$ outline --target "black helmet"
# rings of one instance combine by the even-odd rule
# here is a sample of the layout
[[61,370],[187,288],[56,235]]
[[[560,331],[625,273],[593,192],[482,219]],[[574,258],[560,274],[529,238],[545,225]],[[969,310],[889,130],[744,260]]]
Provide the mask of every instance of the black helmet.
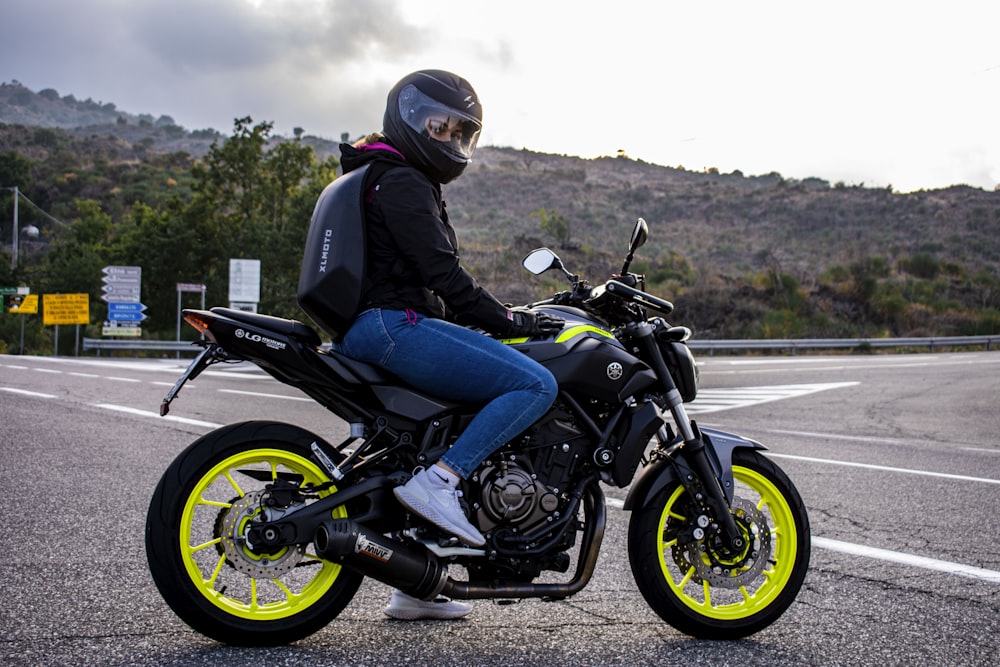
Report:
[[439,183],[447,183],[460,175],[471,160],[482,126],[482,109],[471,83],[456,75],[442,70],[422,70],[404,77],[389,91],[383,123],[383,133],[405,157]]

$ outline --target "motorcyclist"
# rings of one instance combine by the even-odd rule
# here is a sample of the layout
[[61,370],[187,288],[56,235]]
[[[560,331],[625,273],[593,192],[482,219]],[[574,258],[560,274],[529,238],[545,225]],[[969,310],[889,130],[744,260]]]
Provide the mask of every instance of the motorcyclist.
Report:
[[[558,387],[551,373],[537,362],[499,341],[463,325],[471,325],[506,338],[552,333],[562,328],[563,320],[545,313],[506,307],[478,283],[460,264],[456,234],[448,219],[440,187],[461,175],[473,156],[482,126],[482,108],[475,92],[467,80],[443,70],[422,70],[405,76],[389,92],[381,131],[353,144],[341,144],[341,161],[345,173],[372,162],[364,183],[367,260],[361,312],[335,346],[348,356],[384,367],[412,386],[442,398],[480,404],[482,408],[442,458],[426,469],[418,470],[406,484],[395,489],[396,497],[405,508],[470,546],[483,546],[485,538],[464,514],[457,486],[490,454],[523,431],[546,412],[557,395]],[[424,610],[417,601],[407,600],[401,605],[406,613],[445,618],[439,604]]]

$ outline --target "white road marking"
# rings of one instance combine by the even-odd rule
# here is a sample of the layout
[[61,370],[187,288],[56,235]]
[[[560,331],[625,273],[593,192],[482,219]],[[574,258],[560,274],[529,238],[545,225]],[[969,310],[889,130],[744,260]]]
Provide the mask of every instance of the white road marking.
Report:
[[1000,572],[977,567],[894,551],[814,536],[812,540],[813,546],[834,551],[917,567],[1000,584]]
[[48,398],[50,399],[57,398],[57,396],[45,393],[36,392],[10,387],[0,387],[0,391],[5,391],[10,393],[14,393],[27,396],[42,398]]
[[699,390],[696,400],[685,406],[688,413],[694,415],[752,406],[774,401],[788,399],[828,390],[856,386],[860,382],[838,382],[834,383],[822,383],[712,389]]
[[769,432],[790,435],[828,439],[844,440],[862,442],[880,442],[888,444],[907,444],[908,441],[899,439],[867,436],[855,436],[840,434],[823,433],[806,431],[799,431],[779,429],[769,429]]
[[308,402],[312,403],[316,401],[310,398],[299,396],[289,396],[265,393],[245,391],[229,389],[219,389],[218,393],[227,393],[251,396],[265,398],[281,399]]
[[768,451],[766,456],[777,458],[782,458],[809,462],[860,468],[888,472],[909,474],[957,480],[965,482],[976,482],[1000,485],[1000,479],[993,479],[937,472],[861,463],[785,454],[780,454]]
[[147,417],[191,425],[213,429],[221,427],[223,425],[214,423],[169,415],[162,417],[156,412],[111,404],[95,404],[95,407],[134,415],[143,417]]

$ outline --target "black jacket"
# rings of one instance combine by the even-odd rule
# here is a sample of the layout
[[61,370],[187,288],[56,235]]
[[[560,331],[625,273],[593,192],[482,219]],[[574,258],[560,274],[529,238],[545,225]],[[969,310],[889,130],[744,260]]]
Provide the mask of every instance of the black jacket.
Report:
[[507,309],[475,280],[460,264],[456,234],[449,222],[440,186],[399,156],[387,150],[359,150],[348,144],[341,144],[341,162],[345,173],[371,162],[364,186],[366,194],[365,211],[367,250],[366,277],[361,301],[363,309],[376,307],[400,310],[411,309],[423,315],[481,327],[490,333],[505,334],[510,326]]

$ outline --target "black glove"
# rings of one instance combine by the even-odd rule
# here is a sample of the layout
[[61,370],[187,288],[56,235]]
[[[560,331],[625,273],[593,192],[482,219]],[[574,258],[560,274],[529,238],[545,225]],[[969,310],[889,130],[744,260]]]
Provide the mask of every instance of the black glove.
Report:
[[511,324],[508,330],[508,336],[512,338],[554,334],[562,329],[565,322],[563,318],[541,311],[532,310],[524,308],[514,308],[509,311]]

